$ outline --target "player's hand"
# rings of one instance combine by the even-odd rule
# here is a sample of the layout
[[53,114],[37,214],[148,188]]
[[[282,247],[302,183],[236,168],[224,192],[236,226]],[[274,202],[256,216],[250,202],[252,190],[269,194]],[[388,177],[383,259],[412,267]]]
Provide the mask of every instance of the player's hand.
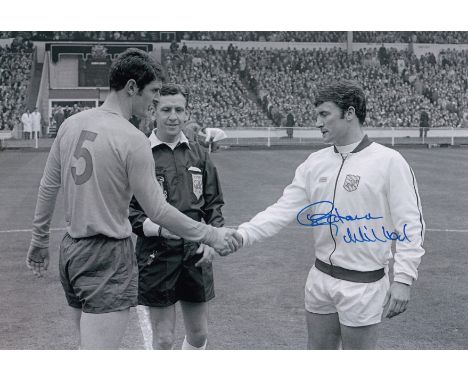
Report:
[[199,247],[196,252],[198,254],[203,253],[203,255],[201,259],[195,264],[196,267],[205,266],[206,266],[212,263],[214,256],[216,252],[215,250],[207,245],[202,243]]
[[224,240],[226,245],[225,250],[221,251],[218,251],[219,255],[224,256],[228,255],[236,251],[241,248],[242,244],[242,237],[236,230],[232,229],[227,229]]
[[219,255],[224,256],[228,255],[238,250],[241,246],[242,237],[240,235],[237,231],[233,229],[223,228],[217,228],[220,232],[222,234],[217,237],[222,239],[220,241],[219,239],[214,243],[207,243],[214,248]]
[[384,311],[383,316],[389,318],[396,316],[404,312],[407,308],[410,298],[411,285],[409,285],[394,281],[391,285],[389,291],[388,291],[383,305],[384,307]]
[[27,267],[33,272],[33,274],[39,277],[42,277],[44,272],[48,269],[49,263],[49,248],[41,248],[35,247],[31,245],[29,248],[27,255],[26,262]]
[[172,239],[176,240],[181,239],[180,237],[172,233],[168,230],[162,227],[161,227],[160,231],[159,236],[162,237],[166,239]]

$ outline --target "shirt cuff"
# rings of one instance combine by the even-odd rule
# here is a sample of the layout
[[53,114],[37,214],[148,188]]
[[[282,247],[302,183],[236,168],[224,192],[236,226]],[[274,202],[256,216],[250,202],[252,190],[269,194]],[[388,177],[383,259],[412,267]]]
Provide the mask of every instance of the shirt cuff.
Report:
[[411,286],[413,282],[413,278],[412,277],[405,274],[395,274],[394,277],[394,281],[409,285]]
[[159,236],[159,230],[160,226],[157,224],[153,222],[148,218],[146,218],[146,219],[143,223],[143,231],[144,235],[148,237],[155,236]]
[[247,246],[249,244],[248,241],[248,236],[246,231],[241,228],[238,228],[238,232],[242,237],[243,241],[242,245],[245,246]]

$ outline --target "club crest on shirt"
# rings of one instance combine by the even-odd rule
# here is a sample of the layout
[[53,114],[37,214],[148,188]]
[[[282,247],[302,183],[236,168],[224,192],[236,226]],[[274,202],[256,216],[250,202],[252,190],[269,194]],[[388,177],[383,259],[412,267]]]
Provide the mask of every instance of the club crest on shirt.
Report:
[[351,192],[357,190],[359,184],[360,178],[360,176],[348,174],[345,179],[343,186],[346,191]]
[[202,175],[200,174],[196,174],[192,173],[193,191],[193,192],[197,199],[199,199],[201,196],[203,192],[203,186]]
[[159,184],[163,192],[164,197],[167,201],[167,191],[165,187],[165,177],[161,175],[157,175],[156,177]]

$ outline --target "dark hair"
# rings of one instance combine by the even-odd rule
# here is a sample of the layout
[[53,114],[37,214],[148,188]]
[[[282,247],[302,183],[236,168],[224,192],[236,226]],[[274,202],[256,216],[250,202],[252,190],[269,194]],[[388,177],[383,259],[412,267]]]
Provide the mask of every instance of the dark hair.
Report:
[[363,124],[366,117],[366,101],[364,92],[358,83],[348,80],[340,80],[324,86],[320,88],[314,102],[316,107],[325,102],[332,102],[338,106],[342,111],[342,118],[349,107],[353,107],[360,123]]
[[146,85],[155,80],[164,81],[164,76],[161,65],[156,61],[147,53],[141,49],[131,48],[126,50],[114,60],[111,66],[109,76],[109,84],[111,89],[118,91],[124,88],[128,81],[131,79],[135,80],[139,90],[142,90]]
[[160,91],[160,96],[164,96],[181,94],[184,98],[185,98],[186,102],[185,106],[187,106],[189,101],[189,91],[185,86],[173,83],[164,83]]

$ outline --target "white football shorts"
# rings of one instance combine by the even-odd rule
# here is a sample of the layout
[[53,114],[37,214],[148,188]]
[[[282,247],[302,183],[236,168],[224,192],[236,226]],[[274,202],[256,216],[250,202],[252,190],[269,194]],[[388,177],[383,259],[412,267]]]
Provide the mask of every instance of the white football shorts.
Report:
[[310,312],[320,314],[325,314],[338,313],[340,323],[346,326],[357,327],[370,325],[380,323],[383,310],[383,304],[386,294],[389,289],[389,278],[387,273],[382,279],[372,283],[358,283],[334,278],[327,274],[320,271],[313,266],[310,271],[306,282],[305,291],[305,309]]

